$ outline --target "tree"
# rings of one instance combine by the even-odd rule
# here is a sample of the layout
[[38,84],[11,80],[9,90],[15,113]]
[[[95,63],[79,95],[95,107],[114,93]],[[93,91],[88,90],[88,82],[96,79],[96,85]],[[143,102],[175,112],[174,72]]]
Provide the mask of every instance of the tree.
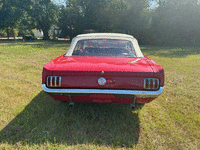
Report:
[[22,14],[22,9],[19,8],[19,9],[15,7],[16,5],[16,3],[11,0],[4,0],[0,1],[0,15],[1,13],[0,20],[1,20],[0,24],[0,28],[3,29],[7,29],[7,35],[9,39],[9,31],[11,27],[13,29],[15,27],[16,27],[17,22]]
[[42,30],[44,35],[43,39],[46,40],[50,39],[49,38],[48,32],[51,26],[57,23],[57,19],[58,11],[57,6],[50,0],[32,0],[30,5],[30,9],[26,9],[27,13],[31,16],[32,20],[36,23],[36,27],[41,30]]
[[18,25],[17,23],[17,27],[19,31],[19,34],[20,36],[31,35],[29,34],[34,35],[32,31],[32,29],[33,29],[37,28],[37,24],[32,18],[26,11],[24,11],[22,17],[20,19]]
[[199,38],[200,30],[200,8],[198,3],[194,1],[190,1],[186,0],[185,1],[181,0],[175,1],[171,0],[164,3],[157,8],[152,19],[152,24],[151,29],[153,37],[152,36],[152,41],[153,41],[157,42],[154,44],[171,45],[187,45],[199,43],[196,41],[200,42]]
[[142,44],[146,44],[146,37],[148,29],[150,26],[150,13],[148,9],[149,5],[149,1],[147,0],[126,0],[127,9],[126,7],[126,9],[122,11],[120,21],[119,27],[118,28],[122,31],[120,32],[131,34],[138,39],[141,44],[142,41]]
[[127,4],[126,1],[121,0],[115,1],[117,0],[105,0],[102,6],[100,7],[99,7],[97,19],[96,19],[95,23],[97,30],[99,30],[101,32],[119,32],[124,30],[120,30],[121,26],[120,26],[123,16],[124,12],[127,8]]
[[60,15],[59,22],[59,26],[62,30],[62,33],[65,33],[65,35],[69,35],[70,39],[77,34],[82,33],[84,29],[93,29],[100,32],[117,32],[128,33],[130,30],[130,34],[135,34],[134,30],[139,32],[138,29],[142,30],[142,26],[143,27],[149,23],[147,15],[148,14],[147,10],[148,4],[148,0],[106,0],[66,0],[66,7],[63,6]]
[[83,19],[81,15],[81,14],[77,8],[73,7],[71,7],[67,6],[66,8],[62,7],[60,13],[58,21],[59,23],[58,25],[62,31],[61,33],[62,37],[66,37],[68,36],[70,37],[70,41],[71,41],[73,37],[77,34],[81,33],[82,29],[83,31],[83,27],[82,23],[83,25],[82,21]]
[[59,23],[58,25],[62,31],[62,36],[68,36],[70,37],[70,41],[75,35],[82,33],[84,29],[97,29],[96,25],[96,21],[98,16],[98,12],[99,8],[103,5],[103,1],[105,0],[96,0],[98,1],[90,0],[70,0],[66,1],[66,7],[63,6],[61,9],[59,17]]

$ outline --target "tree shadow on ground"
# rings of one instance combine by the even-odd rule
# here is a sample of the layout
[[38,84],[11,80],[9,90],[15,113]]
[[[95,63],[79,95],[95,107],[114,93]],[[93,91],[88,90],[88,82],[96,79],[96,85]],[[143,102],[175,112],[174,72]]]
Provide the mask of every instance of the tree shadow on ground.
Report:
[[43,48],[58,47],[66,47],[67,44],[67,48],[69,46],[70,42],[71,41],[65,40],[48,40],[50,41],[38,40],[29,41],[17,40],[12,39],[10,40],[0,40],[0,45],[8,46],[19,45],[24,45],[22,46],[30,45],[34,48]]
[[[136,111],[131,111],[129,104],[116,104],[94,103],[75,103],[75,106],[71,108],[67,102],[63,103],[63,102],[53,100],[49,95],[42,91],[41,91],[19,114],[0,131],[0,142],[8,143],[14,145],[19,142],[25,145],[30,144],[41,144],[47,142],[61,144],[61,143],[69,145],[84,144],[104,145],[108,146],[111,145],[114,147],[132,147],[138,143],[139,136],[140,130],[138,114]],[[141,109],[144,105],[137,105],[137,110]]]
[[141,49],[144,54],[148,56],[149,55],[159,56],[164,57],[176,58],[187,57],[189,55],[199,55],[200,53],[200,47],[172,47],[156,46],[141,46]]

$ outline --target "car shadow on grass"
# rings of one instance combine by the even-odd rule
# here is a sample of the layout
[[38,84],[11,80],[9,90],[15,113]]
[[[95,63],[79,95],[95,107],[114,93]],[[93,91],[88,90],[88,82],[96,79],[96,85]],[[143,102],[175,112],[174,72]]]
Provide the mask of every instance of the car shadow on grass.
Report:
[[180,58],[187,57],[189,55],[199,55],[200,53],[200,48],[198,47],[172,47],[156,46],[141,46],[141,49],[144,54],[148,56],[149,55],[151,55],[163,57],[176,58]]
[[69,106],[69,103],[65,102],[56,101],[52,99],[49,95],[42,91],[41,91],[19,114],[0,131],[0,141],[3,142],[15,145],[20,142],[25,145],[28,144],[41,144],[47,142],[55,144],[65,144],[69,145],[84,144],[92,144],[96,145],[101,146],[124,147],[134,147],[138,142],[140,130],[140,123],[139,118],[137,113],[144,105],[137,105],[136,111],[132,111],[129,104],[116,104],[94,103],[77,103],[72,107]]

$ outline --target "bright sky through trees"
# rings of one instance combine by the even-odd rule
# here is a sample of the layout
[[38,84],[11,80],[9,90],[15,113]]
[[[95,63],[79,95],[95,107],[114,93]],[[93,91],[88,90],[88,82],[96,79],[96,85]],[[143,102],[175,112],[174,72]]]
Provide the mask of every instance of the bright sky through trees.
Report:
[[[65,0],[51,0],[56,4],[65,5]],[[158,6],[157,2],[156,2],[152,0],[150,0],[150,8],[153,8]]]
[[65,5],[65,0],[51,0],[56,4]]

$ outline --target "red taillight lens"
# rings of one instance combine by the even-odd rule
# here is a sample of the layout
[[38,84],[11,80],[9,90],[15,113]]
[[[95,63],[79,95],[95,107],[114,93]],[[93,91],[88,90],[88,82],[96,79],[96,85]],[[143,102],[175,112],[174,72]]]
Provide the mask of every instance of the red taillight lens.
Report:
[[159,88],[159,79],[155,78],[145,78],[144,81],[144,89],[150,89],[154,90]]
[[60,87],[61,85],[61,76],[48,76],[46,82],[47,86],[50,87]]

